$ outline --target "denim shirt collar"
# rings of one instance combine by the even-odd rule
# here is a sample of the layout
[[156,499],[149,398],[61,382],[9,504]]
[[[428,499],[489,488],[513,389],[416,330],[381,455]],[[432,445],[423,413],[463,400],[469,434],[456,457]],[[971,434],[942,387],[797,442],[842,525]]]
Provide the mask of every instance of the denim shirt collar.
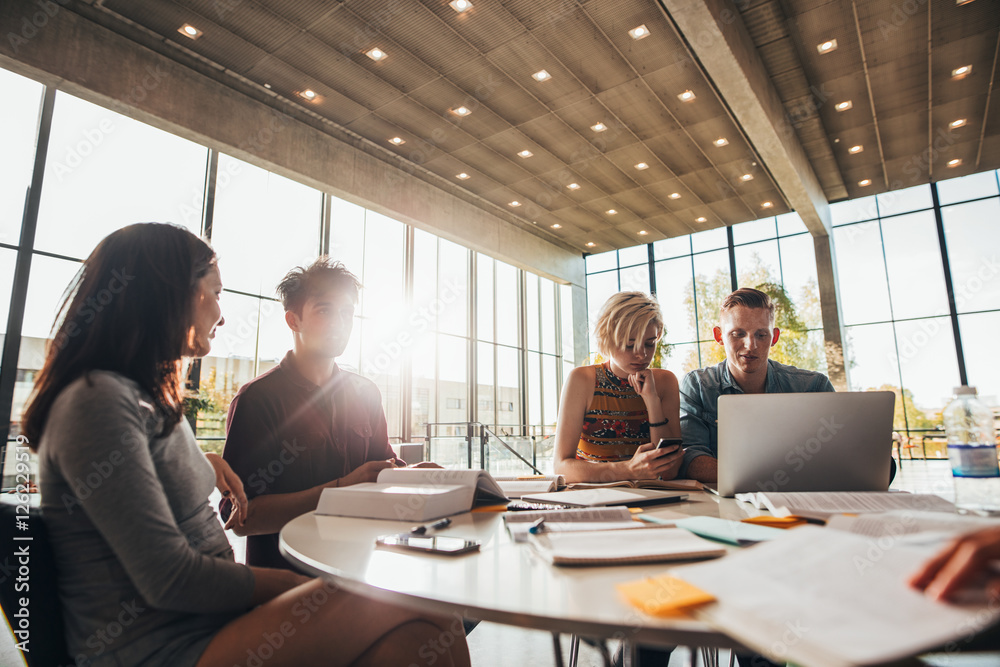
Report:
[[[729,393],[746,393],[735,380],[730,372],[727,359],[722,362],[722,370],[720,380],[720,394]],[[779,391],[777,373],[773,360],[767,359],[767,372],[765,386],[765,393],[775,393]]]

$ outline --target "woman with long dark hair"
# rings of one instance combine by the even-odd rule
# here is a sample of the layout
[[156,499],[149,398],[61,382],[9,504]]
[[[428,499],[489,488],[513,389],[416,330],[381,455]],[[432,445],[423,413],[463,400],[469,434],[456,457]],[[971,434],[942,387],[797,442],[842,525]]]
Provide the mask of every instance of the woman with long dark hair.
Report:
[[206,355],[217,327],[224,323],[219,305],[222,283],[213,248],[182,227],[146,222],[125,227],[102,240],[70,285],[23,421],[23,432],[39,455],[43,513],[56,556],[58,581],[69,650],[79,665],[206,666],[263,663],[277,665],[406,664],[419,661],[419,650],[451,633],[450,651],[434,655],[446,665],[467,665],[469,660],[463,633],[452,633],[446,622],[356,596],[292,572],[239,565],[208,499],[214,485],[237,504],[229,523],[245,521],[247,505],[239,479],[219,456],[202,454],[183,414],[183,359]]

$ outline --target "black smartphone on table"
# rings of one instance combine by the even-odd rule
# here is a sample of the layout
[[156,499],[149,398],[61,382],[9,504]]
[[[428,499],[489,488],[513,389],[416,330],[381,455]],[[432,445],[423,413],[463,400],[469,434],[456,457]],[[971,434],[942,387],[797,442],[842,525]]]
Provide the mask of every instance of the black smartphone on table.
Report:
[[441,536],[426,536],[403,533],[401,534],[380,536],[376,540],[376,546],[388,549],[413,551],[443,555],[457,555],[480,550],[480,542],[457,537]]

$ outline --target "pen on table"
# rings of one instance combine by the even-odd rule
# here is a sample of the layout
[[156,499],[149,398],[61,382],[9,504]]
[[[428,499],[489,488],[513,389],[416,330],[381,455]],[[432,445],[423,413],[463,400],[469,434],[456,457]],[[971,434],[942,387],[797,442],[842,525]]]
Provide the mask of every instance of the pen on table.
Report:
[[544,531],[544,526],[545,518],[540,518],[536,520],[529,526],[528,531],[531,534],[536,534],[540,533]]
[[410,531],[411,534],[421,535],[426,533],[429,530],[437,530],[446,527],[451,524],[451,518],[445,518],[429,524],[417,526],[413,527]]

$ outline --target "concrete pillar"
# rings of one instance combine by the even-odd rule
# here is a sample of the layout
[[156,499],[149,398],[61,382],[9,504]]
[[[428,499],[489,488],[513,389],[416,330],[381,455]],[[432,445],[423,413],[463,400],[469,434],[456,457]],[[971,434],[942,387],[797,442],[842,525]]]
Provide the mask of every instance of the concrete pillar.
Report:
[[827,365],[827,373],[834,387],[839,391],[846,391],[849,387],[849,376],[845,358],[846,335],[843,329],[838,286],[835,251],[832,235],[813,236],[825,342],[824,346]]

